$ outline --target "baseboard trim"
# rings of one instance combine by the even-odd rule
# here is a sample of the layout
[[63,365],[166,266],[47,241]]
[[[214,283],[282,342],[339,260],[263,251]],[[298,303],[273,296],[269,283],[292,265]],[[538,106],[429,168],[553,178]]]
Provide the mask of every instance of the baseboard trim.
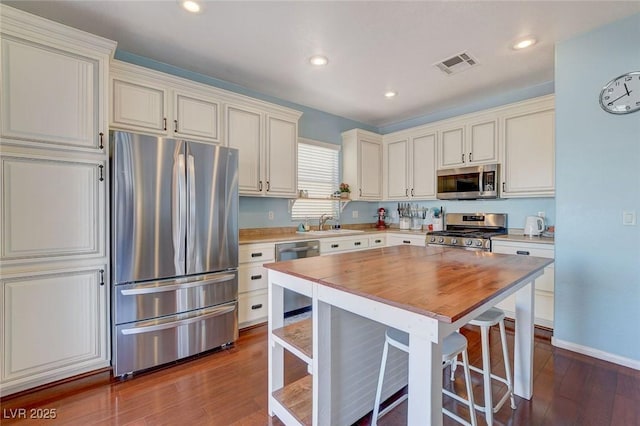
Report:
[[580,345],[552,337],[551,342],[553,346],[568,350],[592,357],[630,368],[637,370],[640,370],[640,361],[613,354],[589,347]]

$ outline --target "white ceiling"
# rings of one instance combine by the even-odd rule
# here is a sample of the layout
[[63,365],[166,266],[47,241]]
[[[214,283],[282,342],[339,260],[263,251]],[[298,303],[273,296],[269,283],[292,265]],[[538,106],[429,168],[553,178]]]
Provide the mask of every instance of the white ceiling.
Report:
[[[2,1],[6,4],[117,41],[119,49],[240,85],[253,90],[375,126],[381,126],[508,92],[552,81],[554,77],[554,43],[640,11],[640,1],[454,1],[434,2],[292,1],[284,2],[206,1],[199,15],[185,13],[176,0],[156,1]],[[466,50],[477,59],[481,66],[450,76],[444,74],[432,64]],[[515,51],[509,47],[516,38],[534,34],[540,42],[529,50]],[[330,62],[325,68],[312,68],[306,60],[313,54],[326,54]],[[382,94],[391,89],[398,92],[397,98],[387,99]]]

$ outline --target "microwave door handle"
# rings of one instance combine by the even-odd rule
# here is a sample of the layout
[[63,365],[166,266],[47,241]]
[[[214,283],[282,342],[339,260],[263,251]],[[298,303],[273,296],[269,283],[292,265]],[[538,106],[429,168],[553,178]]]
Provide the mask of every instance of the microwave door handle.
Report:
[[483,192],[484,182],[484,171],[480,171],[479,174],[479,192],[481,195],[484,191]]

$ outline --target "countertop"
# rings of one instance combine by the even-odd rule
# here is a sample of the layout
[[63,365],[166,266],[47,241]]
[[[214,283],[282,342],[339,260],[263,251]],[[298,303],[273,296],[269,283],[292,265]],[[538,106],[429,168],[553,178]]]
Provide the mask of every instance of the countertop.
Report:
[[[419,231],[401,230],[398,228],[388,228],[382,231],[372,227],[354,229],[354,233],[343,232],[332,235],[319,235],[311,232],[307,233],[297,233],[294,228],[275,228],[272,230],[267,229],[261,230],[252,230],[247,232],[242,229],[240,233],[239,244],[265,243],[276,242],[301,241],[348,236],[369,235],[393,233],[394,234],[402,234],[422,236],[426,238],[427,231]],[[350,228],[341,228],[345,230]]]
[[453,248],[405,246],[393,246],[332,255],[308,258],[265,264],[265,268],[302,278],[360,296],[451,323],[457,320],[524,279],[540,271],[553,262],[553,259],[525,256],[506,255],[479,251],[470,251]]

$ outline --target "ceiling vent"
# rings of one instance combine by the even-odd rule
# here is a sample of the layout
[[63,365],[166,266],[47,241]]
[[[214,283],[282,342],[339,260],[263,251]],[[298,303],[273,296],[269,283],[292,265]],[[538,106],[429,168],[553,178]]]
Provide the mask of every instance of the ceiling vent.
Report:
[[478,65],[478,61],[466,52],[464,52],[459,54],[441,61],[435,64],[435,66],[448,75],[459,73],[472,67]]

